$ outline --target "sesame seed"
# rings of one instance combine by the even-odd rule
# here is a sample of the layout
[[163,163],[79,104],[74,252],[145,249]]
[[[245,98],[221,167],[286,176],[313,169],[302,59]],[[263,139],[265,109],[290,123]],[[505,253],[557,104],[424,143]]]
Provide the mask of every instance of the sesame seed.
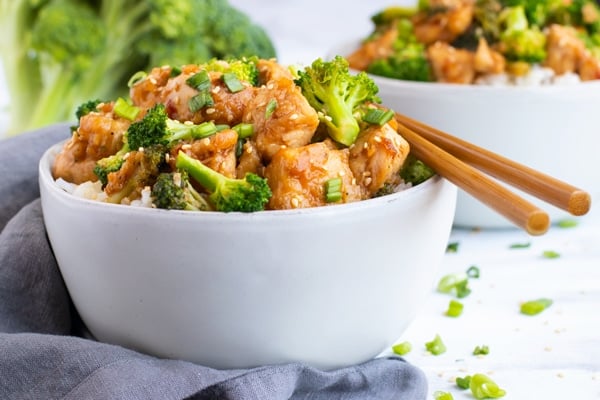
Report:
[[184,123],[184,124],[189,126],[194,125],[192,121],[188,120],[187,119]]
[[274,84],[271,82],[269,82],[266,87],[270,90],[274,88]]
[[157,80],[153,77],[150,77],[149,80],[153,85],[156,85],[157,84]]
[[332,117],[328,115],[327,116],[326,114],[325,119],[330,122],[332,121]]
[[378,143],[381,143],[382,142],[382,138],[379,136],[374,136],[373,140]]
[[362,177],[367,177],[371,176],[371,172],[367,170],[368,171],[363,171],[362,175],[364,176]]
[[366,177],[363,181],[363,182],[365,186],[369,186],[372,182],[372,178],[368,177]]
[[206,145],[206,146],[210,145],[210,138],[207,137],[202,139],[202,144]]
[[123,158],[125,161],[128,157],[129,159],[130,153],[131,152],[127,152],[123,157]]
[[291,199],[291,204],[293,208],[297,208],[299,205],[299,199],[296,197],[295,197]]
[[190,144],[185,144],[181,146],[182,150],[190,150],[192,147],[192,145]]
[[557,377],[560,378],[564,378],[564,374],[562,373],[557,373]]
[[206,114],[212,114],[216,112],[216,109],[214,108],[209,108],[206,110]]
[[298,119],[299,115],[298,117],[298,114],[295,113],[291,115],[289,119],[291,120],[295,120]]
[[180,97],[178,96],[176,96],[173,101],[175,105],[179,105],[180,103]]
[[220,92],[221,88],[220,86],[215,86],[212,90],[212,92],[216,94]]
[[170,161],[170,154],[168,153],[165,154],[165,159],[167,163]]
[[251,154],[253,152],[253,148],[249,146],[246,148],[246,153]]
[[356,185],[356,178],[352,178],[351,183],[353,184],[351,185]]
[[138,150],[140,152],[144,152],[144,148],[143,147],[139,147]]
[[368,142],[364,142],[363,147],[365,150],[368,149],[369,146]]
[[339,178],[340,177],[344,177],[346,173],[345,172],[344,170],[340,170],[338,173]]

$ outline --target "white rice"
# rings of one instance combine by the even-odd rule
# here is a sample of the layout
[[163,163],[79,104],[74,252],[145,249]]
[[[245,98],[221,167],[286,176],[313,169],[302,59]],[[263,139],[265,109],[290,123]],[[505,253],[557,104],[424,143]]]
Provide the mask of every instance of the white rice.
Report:
[[[78,185],[76,184],[70,183],[59,177],[55,182],[62,189],[76,197],[102,202],[106,201],[107,197],[106,193],[102,190],[102,185],[100,181],[93,182],[88,181]],[[145,187],[141,193],[141,198],[128,202],[123,202],[123,204],[139,207],[153,207],[151,196],[151,187]]]
[[513,76],[505,73],[499,74],[492,74],[478,78],[475,83],[477,85],[500,86],[534,86],[557,85],[566,85],[577,84],[582,81],[576,73],[568,73],[561,75],[556,75],[552,69],[538,65],[532,65],[528,73],[522,76]]

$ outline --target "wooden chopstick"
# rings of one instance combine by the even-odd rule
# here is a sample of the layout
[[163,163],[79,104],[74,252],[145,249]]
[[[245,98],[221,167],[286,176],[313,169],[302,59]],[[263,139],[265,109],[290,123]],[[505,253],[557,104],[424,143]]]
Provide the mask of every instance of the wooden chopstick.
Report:
[[566,211],[573,215],[578,216],[586,214],[591,206],[591,198],[590,194],[576,187],[538,171],[456,137],[396,112],[396,120],[401,124],[417,133],[422,137],[453,155],[457,158],[494,177],[561,209]]
[[434,169],[437,173],[496,211],[527,232],[532,235],[542,235],[549,229],[550,219],[547,213],[543,210],[514,193],[473,167],[465,163],[426,139],[402,123],[402,116],[396,118],[398,122],[398,132],[408,141],[415,156]]

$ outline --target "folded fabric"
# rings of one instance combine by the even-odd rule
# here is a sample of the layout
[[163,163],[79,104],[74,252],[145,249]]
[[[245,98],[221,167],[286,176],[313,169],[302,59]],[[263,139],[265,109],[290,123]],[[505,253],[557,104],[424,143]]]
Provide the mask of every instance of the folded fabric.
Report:
[[44,229],[37,179],[37,163],[44,150],[54,143],[69,136],[68,125],[61,124],[0,141],[0,286],[0,399],[7,399],[217,399],[222,400],[335,399],[426,399],[427,381],[421,370],[399,358],[377,358],[362,364],[331,371],[323,371],[301,364],[294,363],[235,370],[218,370],[184,361],[161,359],[113,345],[98,342],[84,335],[85,330],[70,300]]

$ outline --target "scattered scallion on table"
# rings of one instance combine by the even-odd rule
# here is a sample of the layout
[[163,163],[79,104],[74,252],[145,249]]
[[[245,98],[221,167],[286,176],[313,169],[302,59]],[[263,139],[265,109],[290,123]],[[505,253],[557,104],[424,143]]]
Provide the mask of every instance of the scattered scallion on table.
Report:
[[392,346],[392,351],[396,354],[402,356],[407,354],[412,350],[412,346],[410,342],[406,341],[399,343]]
[[441,338],[437,333],[435,337],[432,341],[425,343],[425,347],[427,351],[436,356],[444,353],[447,349]]
[[466,390],[470,388],[470,384],[471,376],[469,375],[467,375],[463,377],[456,377],[455,381],[458,388],[459,387],[461,389]]
[[525,249],[530,247],[532,243],[528,242],[524,242],[522,243],[515,243],[510,245],[509,248],[512,249]]
[[553,301],[547,298],[540,298],[540,299],[528,301],[521,304],[520,309],[520,313],[527,315],[536,315],[540,313],[552,305]]
[[564,219],[559,221],[558,220],[557,226],[561,228],[572,228],[577,226],[578,225],[578,221],[573,219]]
[[487,345],[484,345],[480,346],[476,346],[473,351],[473,355],[488,355],[489,353],[489,348]]
[[475,399],[491,399],[500,398],[506,395],[506,391],[502,389],[491,379],[487,376],[483,374],[474,374],[470,380],[470,386],[471,392]]
[[543,251],[542,256],[545,258],[552,259],[559,258],[561,254],[553,250],[547,250]]
[[454,398],[452,394],[448,392],[441,391],[437,391],[435,392],[434,392],[433,396],[435,400],[454,400]]
[[452,242],[447,244],[446,253],[454,253],[458,252],[459,244],[459,242]]
[[461,302],[457,301],[458,300],[451,299],[449,303],[448,308],[445,314],[450,317],[458,317],[462,314],[464,306]]

